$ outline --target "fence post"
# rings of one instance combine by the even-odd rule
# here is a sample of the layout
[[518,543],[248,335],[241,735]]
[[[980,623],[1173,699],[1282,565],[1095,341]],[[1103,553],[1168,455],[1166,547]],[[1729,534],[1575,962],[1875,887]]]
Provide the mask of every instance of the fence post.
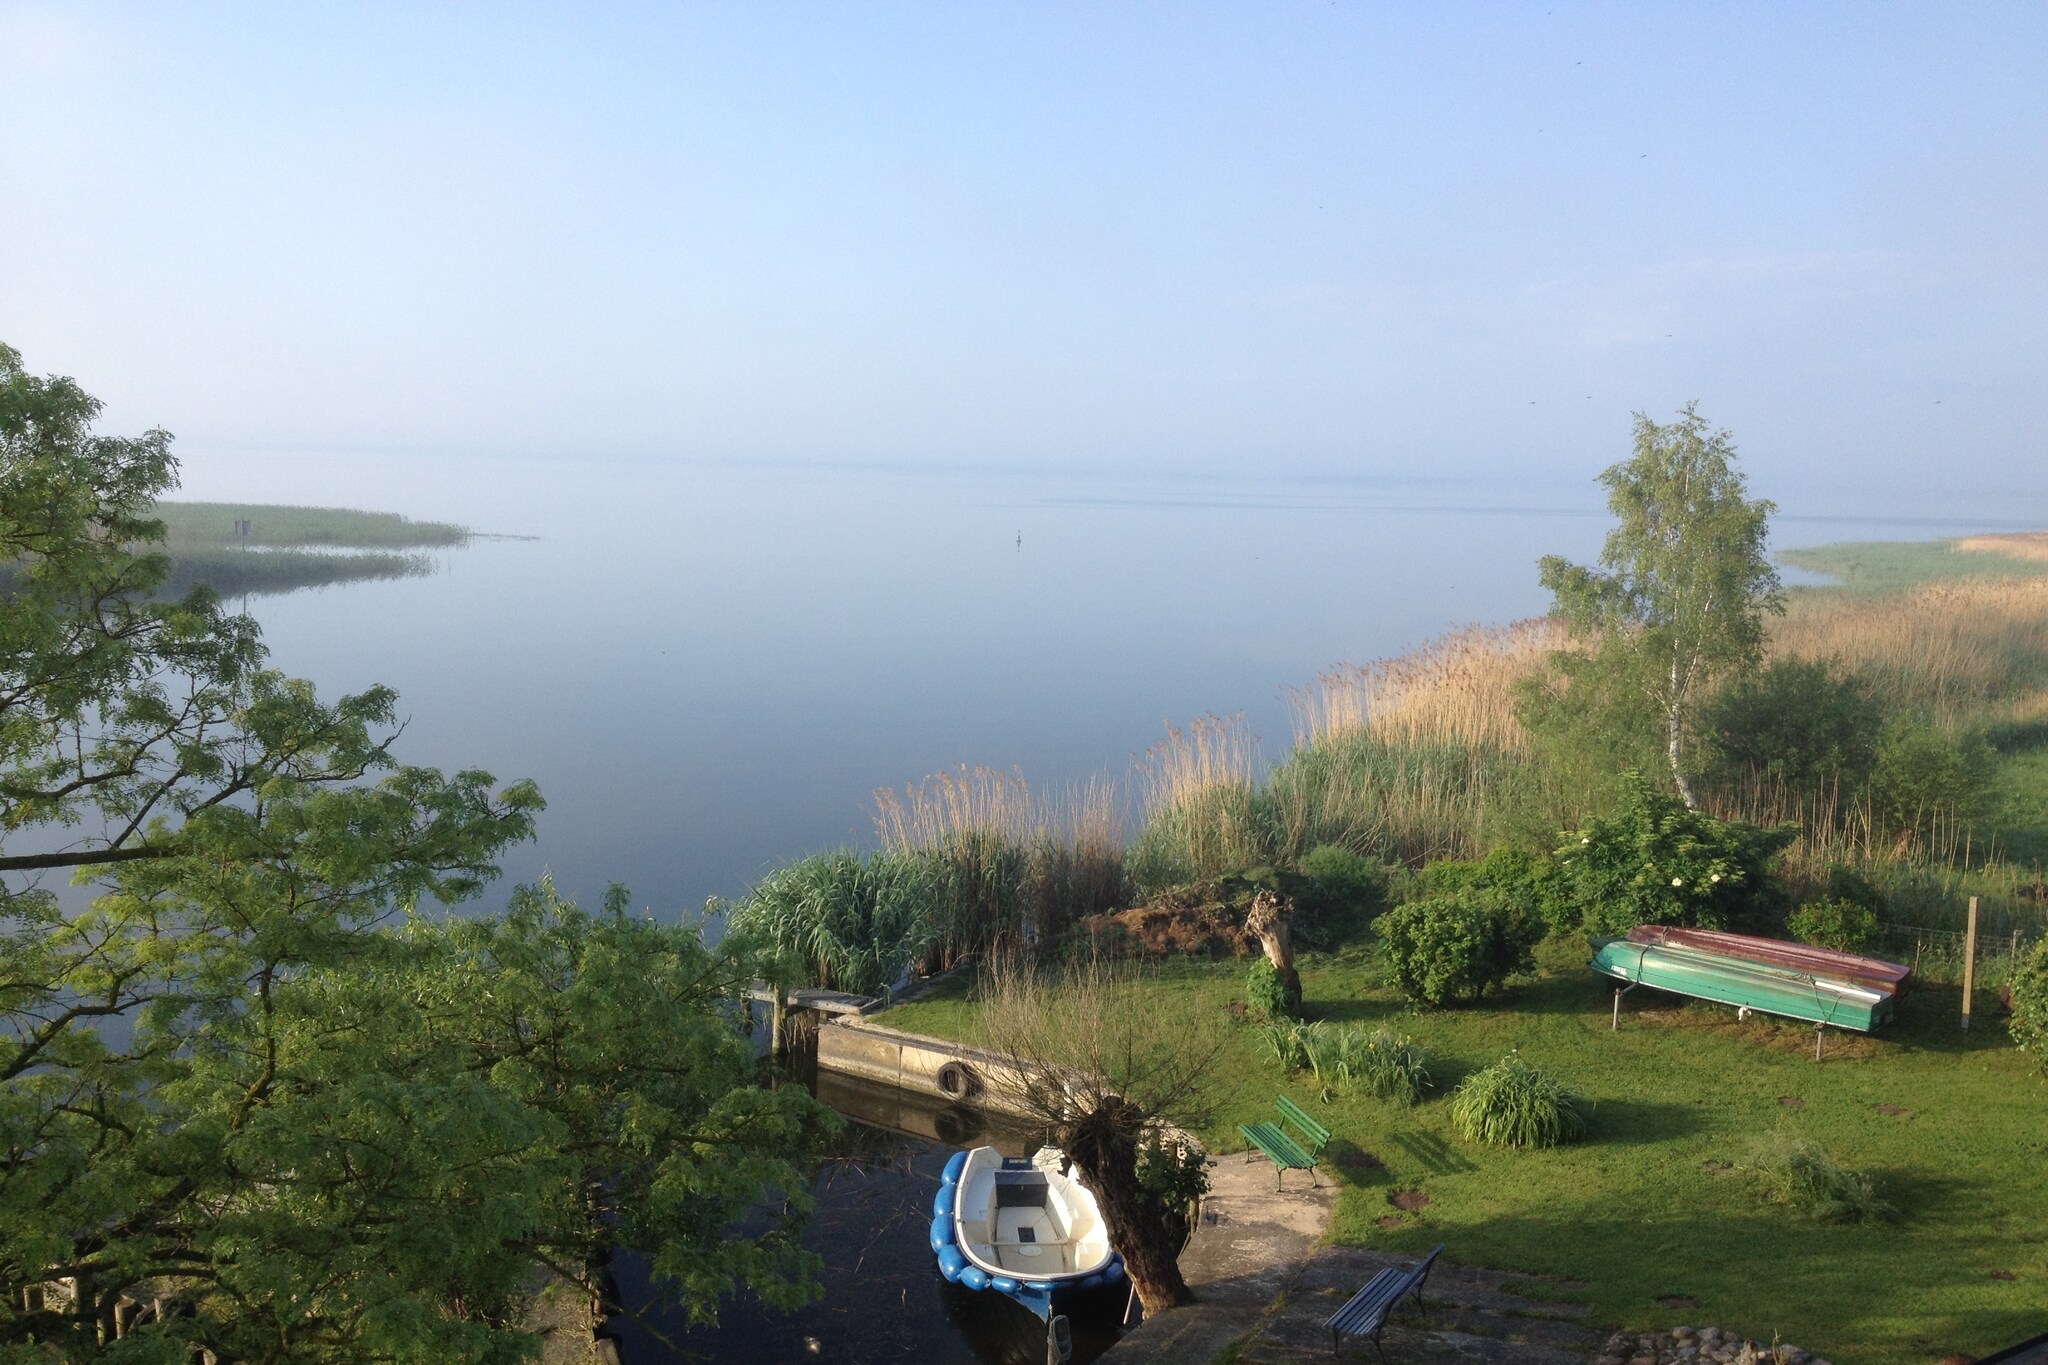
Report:
[[1970,896],[1968,904],[1962,1000],[1961,1026],[1966,1032],[1970,1026],[1974,981],[1974,972],[1976,953],[1978,914],[1978,897]]

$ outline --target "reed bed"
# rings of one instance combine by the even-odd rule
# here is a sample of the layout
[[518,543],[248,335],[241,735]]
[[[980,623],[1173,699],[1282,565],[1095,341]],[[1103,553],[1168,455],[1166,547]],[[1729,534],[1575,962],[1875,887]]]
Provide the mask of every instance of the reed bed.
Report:
[[2048,710],[2048,578],[1942,582],[1897,594],[1858,596],[1829,592],[1795,594],[1788,611],[1771,630],[1772,655],[1838,661],[1869,676],[1885,701],[1952,727],[1990,716],[2039,715]]
[[1333,741],[1368,730],[1387,742],[1526,752],[1529,738],[1515,717],[1515,686],[1544,669],[1551,653],[1565,646],[1568,636],[1562,622],[1543,617],[1503,627],[1469,627],[1426,644],[1409,654],[1364,665],[1344,665],[1323,674],[1311,685],[1290,691],[1298,743],[1305,747]]
[[2019,533],[1988,534],[1962,538],[1956,542],[1955,549],[1966,553],[1990,553],[2023,560],[2048,562],[2048,532],[2023,532]]
[[947,871],[946,893],[935,914],[938,965],[948,965],[967,953],[1015,941],[1032,942],[1057,936],[1079,918],[1111,909],[1128,900],[1124,870],[1125,826],[1114,788],[1095,782],[1051,799],[1033,791],[1020,772],[965,766],[957,772],[936,773],[899,791],[877,790],[875,824],[885,851],[932,861]]

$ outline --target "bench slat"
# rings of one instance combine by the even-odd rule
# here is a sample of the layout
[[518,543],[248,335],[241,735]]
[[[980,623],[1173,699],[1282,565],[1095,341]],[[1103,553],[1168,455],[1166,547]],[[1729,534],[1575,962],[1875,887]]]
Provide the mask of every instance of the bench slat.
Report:
[[1341,1335],[1358,1336],[1371,1335],[1377,1346],[1378,1334],[1393,1306],[1413,1291],[1420,1305],[1420,1290],[1433,1264],[1444,1249],[1440,1243],[1426,1258],[1405,1272],[1392,1268],[1383,1269],[1324,1324],[1332,1332],[1333,1348]]
[[1269,1124],[1239,1125],[1239,1131],[1246,1140],[1278,1164],[1289,1168],[1308,1169],[1313,1166],[1313,1158],[1281,1130]]

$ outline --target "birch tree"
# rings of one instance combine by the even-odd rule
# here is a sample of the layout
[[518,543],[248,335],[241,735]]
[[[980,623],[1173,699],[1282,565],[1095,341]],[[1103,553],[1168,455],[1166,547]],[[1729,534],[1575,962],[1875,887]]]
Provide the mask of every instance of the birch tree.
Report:
[[1600,475],[1618,523],[1607,537],[1597,568],[1578,566],[1557,555],[1541,560],[1541,579],[1575,638],[1607,656],[1654,706],[1663,723],[1672,783],[1690,808],[1698,805],[1688,771],[1689,718],[1709,679],[1725,670],[1758,664],[1766,637],[1765,616],[1783,611],[1782,585],[1766,554],[1768,520],[1776,504],[1748,497],[1729,432],[1717,430],[1689,402],[1669,425],[1659,425],[1640,412],[1634,418],[1634,455]]

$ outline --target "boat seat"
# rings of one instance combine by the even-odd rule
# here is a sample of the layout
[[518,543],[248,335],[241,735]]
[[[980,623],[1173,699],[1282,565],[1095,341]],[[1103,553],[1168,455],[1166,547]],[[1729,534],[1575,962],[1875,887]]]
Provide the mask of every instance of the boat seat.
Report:
[[994,1241],[1000,1246],[1035,1244],[1033,1250],[1060,1240],[1051,1220],[1043,1207],[1021,1207],[1001,1208],[997,1212]]

